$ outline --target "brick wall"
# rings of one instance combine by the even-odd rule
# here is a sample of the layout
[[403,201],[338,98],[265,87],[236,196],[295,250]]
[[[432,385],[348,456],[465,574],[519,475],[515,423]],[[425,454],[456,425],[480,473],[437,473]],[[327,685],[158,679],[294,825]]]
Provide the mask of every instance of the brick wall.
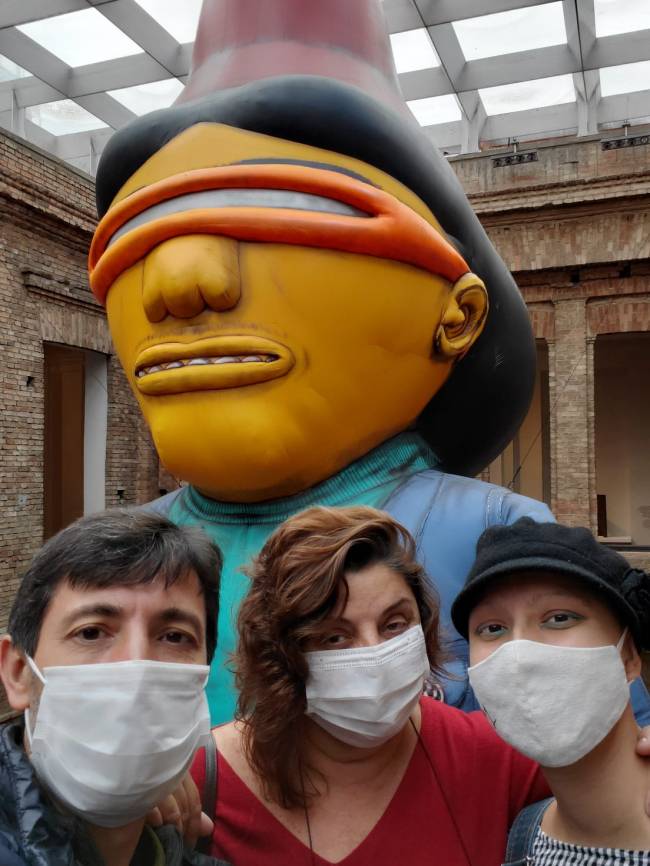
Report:
[[[43,345],[46,341],[101,352],[109,356],[106,476],[106,506],[121,504],[116,489],[124,489],[124,504],[146,501],[158,495],[158,463],[150,438],[113,351],[103,311],[94,300],[87,285],[86,256],[95,221],[93,180],[8,134],[0,134],[0,344],[3,360],[0,373],[0,634],[4,628],[20,573],[43,540],[43,432],[44,428]],[[0,695],[0,717],[7,708]]]
[[514,276],[528,305],[535,337],[548,343],[552,507],[558,518],[572,525],[589,525],[596,530],[596,491],[593,342],[598,334],[650,331],[650,146],[603,151],[598,136],[570,143],[543,143],[537,147],[538,161],[503,167],[494,166],[494,155],[481,154],[449,160],[487,232]]

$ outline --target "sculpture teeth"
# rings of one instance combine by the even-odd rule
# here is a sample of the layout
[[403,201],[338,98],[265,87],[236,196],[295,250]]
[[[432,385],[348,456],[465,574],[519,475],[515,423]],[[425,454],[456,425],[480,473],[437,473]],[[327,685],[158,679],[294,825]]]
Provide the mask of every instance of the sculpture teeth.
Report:
[[188,359],[182,359],[156,365],[141,368],[136,373],[136,378],[141,378],[144,376],[168,370],[177,369],[187,366],[195,366],[218,365],[237,363],[268,363],[278,360],[278,356],[273,354],[253,354],[249,355],[228,355],[212,357],[200,357]]
[[211,363],[216,365],[217,364],[237,363],[241,363],[242,359],[240,356],[220,356],[211,359]]

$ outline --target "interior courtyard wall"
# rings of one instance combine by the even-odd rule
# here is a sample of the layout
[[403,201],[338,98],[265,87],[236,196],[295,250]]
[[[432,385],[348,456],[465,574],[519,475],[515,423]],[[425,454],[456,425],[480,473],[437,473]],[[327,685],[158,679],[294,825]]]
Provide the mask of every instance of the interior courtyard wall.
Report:
[[[44,448],[44,344],[51,343],[99,352],[109,359],[105,502],[107,506],[148,501],[158,494],[157,462],[151,442],[123,374],[114,357],[104,313],[89,291],[86,272],[87,252],[95,222],[94,185],[91,179],[17,138],[0,134],[0,342],[3,358],[0,379],[0,634],[5,628],[19,576],[43,540]],[[0,694],[0,718],[6,709]]]
[[[604,150],[599,136],[576,141],[545,142],[525,148],[535,151],[536,160],[516,165],[496,166],[493,153],[454,158],[450,161],[484,227],[514,275],[527,304],[536,338],[547,342],[549,353],[549,412],[551,469],[551,506],[559,518],[574,525],[588,525],[596,531],[598,483],[596,459],[594,341],[599,333],[647,332],[650,328],[647,299],[650,295],[650,145]],[[634,441],[634,459],[647,468],[650,457],[650,442],[641,423],[639,439]],[[650,566],[650,551],[635,551],[628,554],[635,563]],[[626,402],[629,424],[639,421],[636,403]]]

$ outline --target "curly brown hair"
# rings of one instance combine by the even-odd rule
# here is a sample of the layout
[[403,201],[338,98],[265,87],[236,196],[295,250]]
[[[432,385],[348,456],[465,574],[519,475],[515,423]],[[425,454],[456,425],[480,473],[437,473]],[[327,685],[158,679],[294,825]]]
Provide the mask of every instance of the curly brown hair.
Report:
[[313,773],[304,758],[305,694],[308,666],[304,653],[307,641],[318,633],[322,622],[335,610],[345,606],[348,589],[345,575],[379,562],[400,573],[413,592],[418,608],[432,671],[438,670],[442,659],[439,637],[439,600],[421,565],[416,560],[416,544],[407,530],[387,514],[369,507],[328,508],[315,506],[290,518],[272,534],[247,572],[252,583],[240,609],[238,620],[239,643],[234,658],[236,681],[239,692],[237,718],[242,724],[244,754],[262,784],[264,795],[286,808],[303,807],[316,792]]

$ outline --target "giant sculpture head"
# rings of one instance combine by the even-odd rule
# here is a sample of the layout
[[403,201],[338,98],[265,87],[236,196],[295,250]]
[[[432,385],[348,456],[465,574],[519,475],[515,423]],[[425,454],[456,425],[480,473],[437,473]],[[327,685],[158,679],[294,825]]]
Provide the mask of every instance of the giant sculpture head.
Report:
[[204,0],[190,81],[179,104],[137,120],[110,139],[96,175],[100,221],[90,254],[91,286],[106,308],[116,349],[167,469],[216,499],[250,502],[292,494],[325,479],[398,432],[415,427],[430,444],[444,469],[474,474],[504,447],[527,410],[534,371],[534,348],[525,308],[511,277],[480,226],[450,168],[411,117],[398,91],[379,0],[264,0]]

